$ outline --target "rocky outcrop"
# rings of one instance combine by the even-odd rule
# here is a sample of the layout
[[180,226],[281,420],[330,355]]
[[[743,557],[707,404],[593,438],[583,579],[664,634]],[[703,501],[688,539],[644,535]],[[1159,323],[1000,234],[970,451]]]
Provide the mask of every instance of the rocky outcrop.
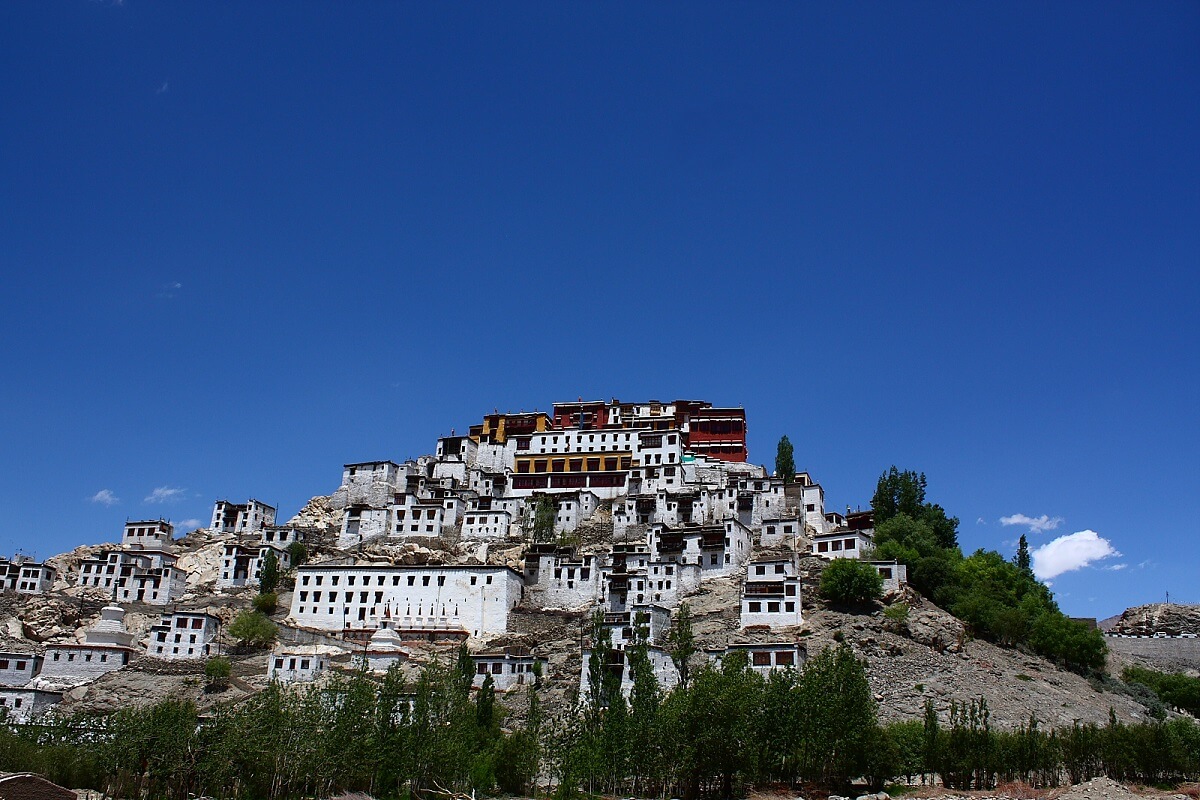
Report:
[[1187,605],[1159,603],[1139,606],[1127,609],[1112,625],[1108,633],[1129,636],[1161,636],[1200,635],[1200,605]]
[[922,608],[910,612],[907,619],[899,623],[899,630],[912,640],[928,647],[937,652],[945,652],[956,653],[961,651],[966,637],[965,626],[960,620],[936,608]]
[[341,529],[342,523],[342,510],[333,504],[330,497],[324,496],[315,496],[308,501],[303,508],[286,523],[288,526],[309,529],[324,533],[335,532]]

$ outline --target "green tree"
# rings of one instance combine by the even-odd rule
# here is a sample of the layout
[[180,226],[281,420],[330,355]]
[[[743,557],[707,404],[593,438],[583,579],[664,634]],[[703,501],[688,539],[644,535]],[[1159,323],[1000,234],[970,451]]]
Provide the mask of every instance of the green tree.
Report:
[[263,614],[257,611],[243,610],[227,628],[229,635],[235,638],[239,645],[249,647],[265,647],[275,640],[277,633],[277,628],[274,623]]
[[279,561],[277,556],[273,549],[268,549],[267,553],[262,559],[259,580],[259,588],[262,593],[271,593],[277,588],[280,576],[279,565]]
[[947,516],[942,506],[925,502],[927,483],[925,474],[907,470],[902,472],[894,466],[880,476],[871,503],[876,527],[902,514],[923,522],[933,534],[938,545],[944,548],[957,547],[957,531],[959,519]]
[[308,558],[308,549],[302,542],[294,541],[288,545],[287,550],[289,557],[289,562],[292,570],[306,563]]
[[614,657],[611,632],[604,623],[603,612],[598,610],[593,615],[590,625],[591,650],[588,661],[588,698],[590,711],[593,717],[598,717],[620,694],[620,675],[611,668]]
[[1121,675],[1122,680],[1129,684],[1137,683],[1148,687],[1166,704],[1186,711],[1194,716],[1200,715],[1200,679],[1188,676],[1182,673],[1169,673],[1137,666],[1131,666],[1124,669]]
[[204,672],[210,688],[215,690],[225,688],[228,684],[232,669],[230,659],[223,657],[211,657],[206,661]]
[[882,595],[883,579],[873,565],[853,559],[836,558],[824,568],[821,575],[820,589],[822,596],[833,603],[855,606],[868,604],[878,599]]
[[255,610],[265,615],[270,615],[275,613],[277,609],[278,598],[276,592],[261,592],[254,597],[252,603]]
[[828,648],[807,662],[800,677],[799,692],[801,705],[806,711],[802,721],[802,746],[800,757],[802,776],[832,786],[845,786],[866,767],[864,759],[877,726],[876,709],[864,666],[846,644]]
[[696,651],[690,606],[686,601],[680,605],[666,637],[666,649],[678,673],[681,685],[686,689],[690,678],[690,663]]
[[1018,569],[1029,576],[1033,578],[1032,561],[1027,539],[1026,534],[1021,534],[1019,541],[1019,546],[1014,561]]
[[923,594],[943,606],[950,605],[954,596],[956,567],[963,556],[957,547],[943,547],[935,531],[926,520],[915,518],[903,512],[875,524],[875,558],[881,560],[896,560],[908,565],[908,582]]
[[531,524],[531,535],[534,542],[543,543],[552,541],[554,537],[556,506],[555,501],[548,495],[543,494],[537,497],[534,507]]
[[778,442],[775,464],[775,472],[776,476],[783,479],[786,484],[792,483],[795,478],[796,470],[793,447],[788,437],[784,434]]

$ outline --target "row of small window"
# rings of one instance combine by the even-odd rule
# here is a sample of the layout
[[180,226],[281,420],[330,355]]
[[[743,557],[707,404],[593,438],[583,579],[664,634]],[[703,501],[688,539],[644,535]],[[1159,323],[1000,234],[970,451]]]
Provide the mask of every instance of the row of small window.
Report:
[[[416,617],[420,618],[425,616],[445,618],[459,618],[459,612],[458,605],[454,606],[453,614],[447,614],[447,607],[443,605],[441,614],[435,614],[432,605],[428,616],[423,611],[423,606],[419,606]],[[360,606],[357,610],[357,619],[362,622],[367,618],[368,606]],[[329,606],[324,614],[328,616],[335,615],[336,611],[335,607]],[[314,605],[311,609],[310,614],[318,615],[322,613],[318,607]],[[299,606],[296,614],[301,615],[306,614],[306,606]],[[372,617],[377,616],[377,606],[371,606],[369,610]],[[343,618],[348,617],[350,609],[342,605]],[[406,610],[405,616],[413,616],[409,606]]]
[[[384,592],[378,590],[375,594],[374,604],[383,605]],[[328,594],[328,602],[338,603],[339,593],[331,590]],[[323,591],[318,590],[311,593],[314,602],[321,602]],[[354,592],[346,591],[343,602],[354,603]],[[309,591],[300,591],[299,596],[299,602],[308,602]],[[358,594],[360,598],[358,602],[364,604],[368,602],[368,592],[363,591]]]
[[[763,575],[767,574],[767,565],[763,564],[755,565],[755,575]],[[785,574],[786,566],[783,564],[774,564],[774,574]]]
[[[299,667],[297,667],[297,658],[289,658],[287,670],[295,670],[298,668],[302,670],[309,670],[311,667],[311,660],[306,658],[299,660]],[[284,668],[285,659],[278,656],[275,660],[275,669],[279,670]]]
[[[52,655],[52,661],[57,662],[61,660],[62,653],[55,651]],[[108,663],[108,653],[100,653],[99,663]],[[93,653],[84,653],[84,662],[91,662],[93,659]],[[71,662],[75,661],[76,653],[67,653],[66,661]],[[128,654],[122,654],[122,663],[127,663],[128,658]]]
[[[13,708],[21,708],[23,705],[23,698],[15,698],[13,704]],[[6,707],[7,703],[7,698],[0,697],[0,707]]]
[[[779,582],[747,582],[745,585],[745,595],[777,595],[782,594],[791,597],[796,596],[797,590],[797,583],[780,584]],[[782,592],[778,591],[782,586]]]
[[[411,524],[409,527],[409,533],[415,533],[419,532],[420,524]],[[398,534],[403,533],[403,525],[399,522],[394,525],[394,532]],[[435,526],[431,524],[425,526],[425,533],[435,533]]]
[[125,531],[126,535],[137,536],[151,536],[155,535],[162,536],[166,536],[168,532],[164,529],[161,530],[154,527],[139,527],[137,528],[126,528]]
[[856,539],[847,539],[845,540],[823,541],[817,543],[817,552],[821,553],[833,551],[840,551],[844,550],[848,551],[857,550]]
[[[301,585],[310,585],[310,577],[314,579],[313,584],[318,586],[322,585],[324,576],[320,575],[311,576],[306,574],[301,576]],[[399,575],[392,575],[392,586],[399,586],[401,577],[407,577],[407,586],[415,586],[416,575],[403,576]],[[375,575],[377,586],[384,586],[387,575]],[[431,575],[421,575],[422,586],[430,586]],[[337,586],[342,576],[332,574],[330,585]],[[357,576],[351,575],[347,576],[347,586],[354,586]],[[362,575],[362,586],[370,586],[370,575]],[[443,586],[445,582],[445,575],[437,575],[437,586]],[[470,585],[477,585],[478,575],[470,575]],[[493,575],[485,575],[486,584],[491,584],[493,580]]]
[[[13,668],[18,671],[24,671],[29,663],[25,660],[17,660]],[[10,669],[10,661],[7,659],[0,659],[0,670],[6,670]]]
[[[162,642],[167,642],[167,634],[164,630],[157,633],[157,641]],[[180,634],[175,634],[174,639],[174,643],[180,643],[182,635]],[[196,643],[196,635],[192,633],[189,637],[189,643]],[[158,649],[161,653],[161,648]]]
[[[657,583],[657,589],[661,590],[665,589],[670,590],[672,587],[672,581],[669,580],[665,581],[665,588],[664,585],[664,581],[660,580]],[[645,590],[644,581],[639,580],[636,587],[637,590]],[[654,581],[649,581],[651,589],[654,589]]]
[[[720,554],[710,554],[708,562],[709,566],[719,566],[722,562],[720,558]],[[704,556],[701,555],[696,558],[695,564],[702,566],[704,565]],[[727,564],[731,563],[731,558],[729,554],[724,554],[723,563]],[[680,558],[680,563],[685,565],[689,563],[687,555]]]
[[[579,579],[586,581],[590,579],[591,568],[579,568]],[[576,568],[567,568],[567,578],[573,580],[576,576]],[[562,568],[555,568],[554,573],[554,577],[557,581],[562,578]]]
[[756,667],[772,665],[772,655],[774,655],[774,666],[795,666],[795,651],[786,650],[784,651],[766,652],[756,651],[751,653],[751,664]]
[[[164,654],[164,646],[156,646],[156,654]],[[188,647],[185,655],[194,655],[195,651],[195,648]],[[178,655],[180,651],[180,647],[172,647],[172,654]]]
[[[782,528],[782,533],[786,535],[794,532],[794,525],[784,525]],[[776,531],[775,526],[770,525],[765,528],[766,535],[774,535]]]
[[[763,613],[762,603],[757,601],[752,601],[747,603],[747,613]],[[767,602],[766,613],[781,613],[781,602]],[[795,602],[787,602],[782,604],[783,606],[782,613],[795,613]]]
[[[611,439],[615,442],[622,441],[631,442],[631,433],[613,433]],[[546,438],[549,438],[552,445],[558,443],[559,438],[559,434],[551,434],[540,437],[544,444]],[[580,433],[575,435],[575,443],[581,443],[584,441],[585,434]],[[562,434],[563,444],[569,444],[572,437],[568,434]],[[595,442],[597,434],[591,433],[586,434],[588,442]],[[522,442],[525,442],[527,447],[531,439],[518,439],[518,449],[521,449]],[[608,441],[608,434],[602,432],[599,436],[602,443]],[[670,437],[673,444],[675,436]],[[661,443],[661,436],[658,437]]]
[[[493,662],[489,665],[488,663],[478,663],[476,669],[476,674],[481,675],[488,675],[490,667],[490,674],[498,675],[503,674],[503,662]],[[510,674],[516,674],[529,673],[533,672],[533,663],[515,663],[510,665]]]
[[[433,520],[441,516],[440,510],[436,509],[427,509],[425,516],[426,519]],[[406,516],[406,509],[401,508],[394,510],[398,520],[404,520]],[[413,509],[412,520],[417,520],[422,518],[421,509]]]

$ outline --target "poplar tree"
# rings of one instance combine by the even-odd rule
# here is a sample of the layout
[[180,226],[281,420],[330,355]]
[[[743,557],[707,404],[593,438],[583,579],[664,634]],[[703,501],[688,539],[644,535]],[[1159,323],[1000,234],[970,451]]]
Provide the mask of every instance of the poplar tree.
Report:
[[273,592],[278,585],[280,575],[278,558],[273,550],[269,550],[263,559],[260,574],[259,584],[261,592],[265,594]]
[[775,464],[775,476],[782,478],[786,484],[792,483],[795,478],[796,471],[793,446],[785,434],[778,442]]
[[1026,535],[1022,534],[1020,537],[1017,553],[1014,560],[1017,567],[1024,573],[1031,577],[1033,576],[1031,556]]
[[666,637],[666,648],[679,675],[681,685],[686,689],[688,685],[690,676],[690,661],[696,650],[692,625],[692,618],[689,604],[685,602],[681,604],[680,608],[675,616],[675,620]]

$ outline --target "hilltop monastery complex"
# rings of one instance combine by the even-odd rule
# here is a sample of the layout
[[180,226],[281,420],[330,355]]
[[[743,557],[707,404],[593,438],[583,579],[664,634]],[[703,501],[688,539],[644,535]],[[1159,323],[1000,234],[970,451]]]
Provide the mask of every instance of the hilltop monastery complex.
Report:
[[[800,557],[858,558],[872,542],[871,514],[826,511],[823,488],[803,471],[788,482],[747,461],[745,411],[698,401],[624,403],[613,401],[555,403],[551,412],[492,413],[463,434],[440,438],[433,454],[399,464],[389,460],[344,465],[340,484],[326,502],[341,525],[318,536],[299,514],[290,524],[277,524],[277,509],[257,501],[215,503],[207,534],[220,540],[220,566],[214,582],[197,586],[179,560],[173,525],[163,520],[126,522],[119,545],[107,546],[58,574],[49,563],[0,558],[6,591],[26,595],[51,593],[56,585],[90,590],[109,598],[97,622],[68,641],[48,642],[38,651],[0,653],[0,704],[16,719],[28,719],[56,703],[63,693],[138,659],[202,660],[218,653],[221,621],[203,610],[209,595],[255,591],[266,558],[294,579],[279,646],[267,656],[267,675],[284,682],[313,680],[332,667],[341,650],[376,672],[412,657],[412,643],[466,643],[476,661],[477,684],[490,675],[499,692],[527,683],[545,657],[530,648],[499,648],[516,612],[599,612],[613,636],[615,669],[623,669],[622,650],[644,626],[653,662],[665,686],[678,680],[662,642],[680,605],[714,579],[740,584],[742,643],[757,670],[799,665],[805,654],[797,639],[802,622]],[[389,543],[441,543],[449,540],[472,555],[458,563],[402,565],[382,554]],[[134,609],[162,616],[141,638],[125,629],[125,613]],[[891,589],[905,581],[903,565],[872,561]],[[488,554],[519,547],[520,560],[497,563]],[[313,555],[293,569],[298,542]]]

